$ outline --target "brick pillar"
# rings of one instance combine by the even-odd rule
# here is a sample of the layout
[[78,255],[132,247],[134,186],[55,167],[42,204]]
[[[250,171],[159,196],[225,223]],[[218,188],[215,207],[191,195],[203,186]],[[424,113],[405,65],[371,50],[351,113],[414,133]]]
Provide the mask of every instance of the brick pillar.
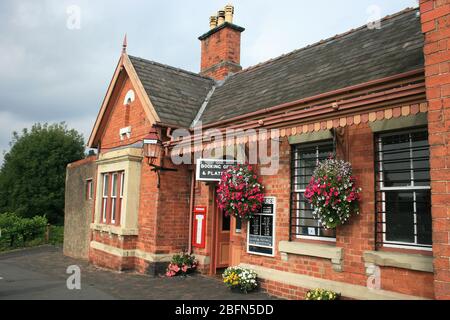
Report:
[[448,143],[450,139],[450,17],[450,0],[420,0],[420,6],[422,29],[425,36],[425,44],[424,48],[427,97],[429,106],[428,123],[429,137],[431,148],[431,170],[433,237],[433,248],[435,275],[435,299],[450,299],[450,186],[450,149]]

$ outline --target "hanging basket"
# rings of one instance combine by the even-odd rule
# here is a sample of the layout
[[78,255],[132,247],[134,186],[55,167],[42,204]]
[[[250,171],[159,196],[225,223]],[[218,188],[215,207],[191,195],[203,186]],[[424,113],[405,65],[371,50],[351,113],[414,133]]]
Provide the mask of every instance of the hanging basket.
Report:
[[258,179],[258,177],[254,169],[251,165],[238,165],[223,172],[217,191],[217,201],[219,208],[223,211],[226,216],[233,216],[248,220],[252,219],[256,213],[260,212],[264,198],[263,190],[264,188]]
[[327,229],[335,229],[337,226],[345,224],[350,218],[352,214],[359,214],[359,204],[361,189],[356,187],[356,179],[352,174],[352,169],[351,164],[341,160],[331,159],[327,159],[319,164],[315,171],[311,180],[305,192],[305,197],[311,204],[313,208],[313,216],[318,219],[322,226]]

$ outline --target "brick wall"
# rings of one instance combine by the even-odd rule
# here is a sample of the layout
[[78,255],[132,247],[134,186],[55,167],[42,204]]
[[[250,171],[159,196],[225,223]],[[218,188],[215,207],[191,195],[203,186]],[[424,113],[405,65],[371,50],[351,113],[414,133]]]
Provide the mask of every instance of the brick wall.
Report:
[[[121,85],[119,83],[120,93],[116,101],[114,100],[111,112],[101,139],[101,152],[107,152],[109,149],[127,145],[141,140],[146,135],[147,135],[151,126],[143,108],[141,102],[136,93],[136,100],[128,106],[124,106],[124,99],[129,90],[134,90],[131,82],[129,78],[126,78]],[[120,129],[124,128],[130,126],[132,131],[130,139],[126,138],[122,140],[120,136]]]
[[[359,185],[363,190],[361,204],[361,214],[353,217],[347,225],[338,227],[336,246],[343,248],[343,272],[334,271],[330,260],[312,257],[289,255],[288,263],[282,260],[277,247],[275,258],[257,256],[246,254],[246,246],[247,224],[243,224],[242,236],[234,236],[234,238],[241,238],[242,250],[241,262],[288,272],[364,286],[367,286],[367,277],[362,252],[375,250],[374,211],[374,166],[373,133],[367,124],[348,126],[349,160],[353,167],[354,174],[358,179]],[[276,245],[281,241],[289,241],[290,191],[290,167],[291,147],[285,138],[280,147],[280,169],[278,175],[263,177],[262,180],[267,196],[277,196]],[[403,269],[381,267],[382,289],[412,295],[430,298],[434,298],[433,287],[433,274]],[[269,293],[288,298],[303,298],[306,291],[302,289],[264,281],[263,286]]]
[[[191,171],[188,170],[186,166],[179,166],[176,172],[167,172],[161,173],[160,204],[158,209],[157,248],[158,253],[172,253],[176,252],[187,251],[189,244],[188,234],[189,235],[190,189]],[[167,167],[170,161],[166,161]]]
[[424,49],[427,97],[429,105],[429,137],[431,148],[431,168],[433,235],[433,245],[435,276],[435,294],[437,299],[450,299],[450,174],[450,149],[449,145],[450,137],[450,0],[421,0],[420,5],[422,28],[425,35],[425,45]]
[[[145,159],[142,164],[139,208],[138,217],[138,236],[122,236],[94,231],[92,235],[92,240],[110,246],[126,250],[138,249],[144,252],[156,254],[177,253],[188,248],[190,177],[190,171],[183,167],[177,168],[178,172],[161,172],[161,187],[157,189],[157,175],[148,164]],[[101,139],[101,152],[107,152],[115,148],[128,145],[142,140],[145,135],[149,132],[151,125],[146,116],[140,101],[136,94],[136,100],[126,107],[123,103],[127,92],[134,89],[130,80],[126,78],[116,88],[119,92],[114,102]],[[96,264],[118,270],[135,268],[144,274],[153,268],[151,264],[144,260],[137,258],[120,258],[91,248],[90,260]],[[131,138],[120,139],[120,129],[131,125]],[[171,165],[170,161],[166,159],[163,165],[167,167]],[[108,266],[108,256],[111,260]]]
[[214,33],[202,41],[201,48],[201,72],[203,75],[211,77],[217,80],[222,80],[230,73],[234,73],[241,70],[240,63],[241,32],[230,27],[225,27]]

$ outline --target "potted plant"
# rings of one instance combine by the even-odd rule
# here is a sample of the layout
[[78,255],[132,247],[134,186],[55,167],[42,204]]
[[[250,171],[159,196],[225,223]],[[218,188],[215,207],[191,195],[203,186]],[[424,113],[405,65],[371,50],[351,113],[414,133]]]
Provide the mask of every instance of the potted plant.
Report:
[[257,274],[252,270],[240,267],[231,267],[226,269],[223,275],[223,281],[227,287],[229,287],[232,291],[244,293],[248,293],[256,289],[258,285],[257,280]]
[[166,277],[185,276],[193,272],[197,269],[198,263],[194,255],[189,254],[184,252],[173,256],[171,261],[166,271]]
[[347,222],[352,214],[359,214],[359,204],[361,189],[356,187],[356,179],[352,174],[352,168],[350,163],[340,160],[330,158],[320,163],[314,172],[313,176],[305,192],[305,197],[311,204],[313,208],[313,216],[318,219],[322,226],[327,229],[333,229]]
[[263,190],[264,188],[258,179],[258,177],[252,166],[248,165],[239,165],[230,168],[223,173],[217,191],[217,201],[219,208],[223,211],[226,216],[234,216],[246,220],[252,219],[257,212],[261,209],[264,198]]
[[337,300],[340,298],[340,294],[332,291],[321,289],[314,289],[316,290],[312,290],[308,291],[305,297],[305,300]]

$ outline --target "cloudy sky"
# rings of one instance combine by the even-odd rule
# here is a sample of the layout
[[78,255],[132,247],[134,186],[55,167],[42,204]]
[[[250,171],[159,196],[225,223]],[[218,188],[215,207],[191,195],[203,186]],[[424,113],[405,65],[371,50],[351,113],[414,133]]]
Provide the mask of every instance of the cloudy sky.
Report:
[[[37,122],[67,122],[69,126],[82,132],[87,139],[119,57],[124,33],[128,34],[130,54],[197,72],[200,64],[200,44],[197,38],[209,29],[209,16],[226,4],[228,0],[197,0],[193,1],[173,0],[131,0],[127,1],[113,0],[0,0],[0,164],[3,158],[3,151],[8,149],[12,131],[18,131]],[[246,28],[242,40],[242,66],[247,67],[334,35],[365,24],[379,16],[384,16],[418,4],[416,0],[324,0],[320,1],[292,0],[233,0],[236,10],[235,23]]]

